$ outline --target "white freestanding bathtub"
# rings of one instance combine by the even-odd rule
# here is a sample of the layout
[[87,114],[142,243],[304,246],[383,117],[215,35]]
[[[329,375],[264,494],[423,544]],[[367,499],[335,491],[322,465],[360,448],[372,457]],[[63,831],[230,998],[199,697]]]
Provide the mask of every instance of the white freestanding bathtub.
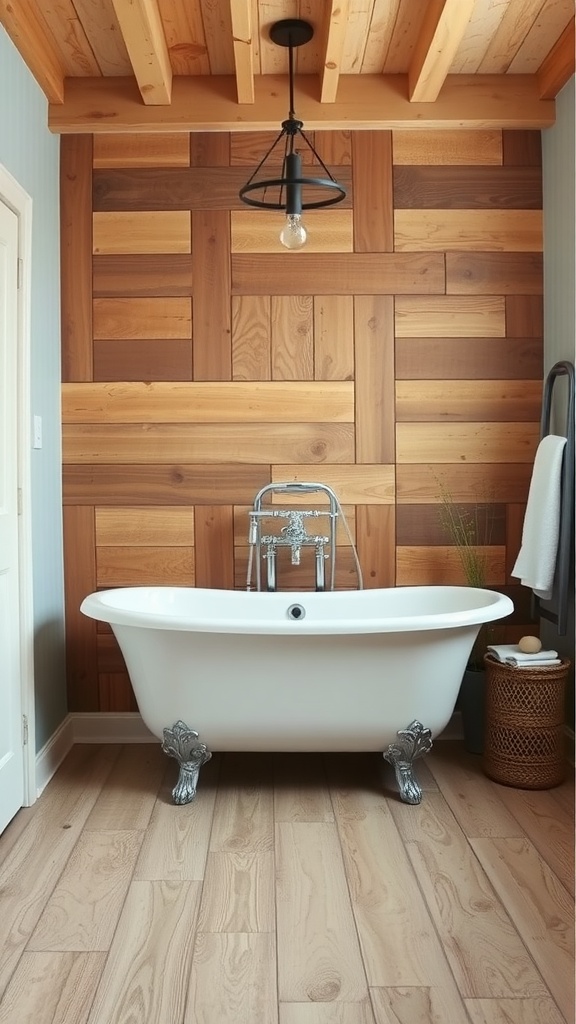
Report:
[[414,587],[355,591],[258,593],[173,587],[136,587],[97,592],[86,597],[80,609],[87,616],[110,623],[122,651],[143,720],[153,734],[164,740],[164,749],[180,762],[181,776],[174,795],[178,803],[194,798],[199,767],[215,751],[381,751],[394,764],[403,799],[417,803],[421,795],[410,770],[413,759],[430,748],[432,739],[444,729],[452,715],[466,663],[481,624],[507,616],[514,608],[509,598],[493,591],[463,587]]

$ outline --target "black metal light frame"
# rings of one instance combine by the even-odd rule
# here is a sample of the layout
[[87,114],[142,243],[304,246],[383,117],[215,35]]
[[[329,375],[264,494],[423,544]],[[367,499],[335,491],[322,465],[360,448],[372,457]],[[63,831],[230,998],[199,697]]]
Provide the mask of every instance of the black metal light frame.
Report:
[[[264,156],[248,181],[240,190],[239,197],[246,204],[254,207],[273,210],[284,210],[288,215],[299,214],[304,210],[328,207],[341,202],[346,196],[346,190],[332,175],[303,131],[303,122],[297,119],[294,112],[294,88],[293,49],[311,40],[314,30],[309,23],[300,19],[285,19],[272,25],[269,36],[275,44],[289,48],[289,118],[282,122],[282,130]],[[296,139],[303,141],[327,177],[311,177],[302,175],[302,158],[295,148]],[[257,175],[277,148],[281,147],[284,138],[284,154],[282,160],[282,177],[257,179]],[[330,193],[323,199],[306,201],[303,190],[307,188],[326,189]],[[267,192],[274,189],[279,190],[277,199],[267,198]],[[263,193],[259,199],[253,195],[258,192]]]

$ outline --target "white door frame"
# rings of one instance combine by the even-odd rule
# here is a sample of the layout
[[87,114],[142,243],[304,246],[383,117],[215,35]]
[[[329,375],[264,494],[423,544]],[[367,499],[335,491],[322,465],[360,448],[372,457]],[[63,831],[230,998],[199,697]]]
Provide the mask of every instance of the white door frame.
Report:
[[30,806],[36,799],[35,703],[34,682],[34,630],[32,574],[31,431],[30,324],[32,233],[32,199],[4,166],[0,163],[0,200],[18,216],[19,285],[17,303],[17,466],[20,507],[18,539],[20,620],[21,709],[27,725],[26,737],[23,732],[24,785],[23,790],[24,806]]

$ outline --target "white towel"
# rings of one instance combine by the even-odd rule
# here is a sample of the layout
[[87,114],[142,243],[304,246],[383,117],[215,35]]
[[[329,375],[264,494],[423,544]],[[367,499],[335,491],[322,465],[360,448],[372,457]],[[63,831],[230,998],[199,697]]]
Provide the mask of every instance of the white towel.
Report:
[[488,649],[500,662],[518,667],[547,664],[559,664],[558,652],[554,650],[541,650],[535,653],[531,653],[521,652],[516,644],[502,644],[500,645],[488,645]]
[[561,476],[563,451],[566,444],[566,438],[555,435],[548,435],[541,440],[536,453],[524,520],[521,547],[511,575],[520,579],[523,585],[530,587],[539,598],[547,601],[551,598],[557,554],[560,519]]

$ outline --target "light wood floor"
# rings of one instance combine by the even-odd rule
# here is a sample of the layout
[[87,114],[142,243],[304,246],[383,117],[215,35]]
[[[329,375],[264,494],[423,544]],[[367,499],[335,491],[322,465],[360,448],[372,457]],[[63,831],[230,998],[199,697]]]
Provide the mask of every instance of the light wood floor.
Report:
[[571,780],[555,790],[531,792],[494,785],[481,772],[481,758],[466,754],[458,742],[439,742],[417,771],[426,793],[416,808],[399,802],[392,770],[376,755],[217,755],[202,769],[196,802],[186,807],[173,807],[169,793],[178,769],[155,745],[75,746],[35,807],[21,810],[0,839],[0,1024],[375,1024],[573,1024],[574,787]]

